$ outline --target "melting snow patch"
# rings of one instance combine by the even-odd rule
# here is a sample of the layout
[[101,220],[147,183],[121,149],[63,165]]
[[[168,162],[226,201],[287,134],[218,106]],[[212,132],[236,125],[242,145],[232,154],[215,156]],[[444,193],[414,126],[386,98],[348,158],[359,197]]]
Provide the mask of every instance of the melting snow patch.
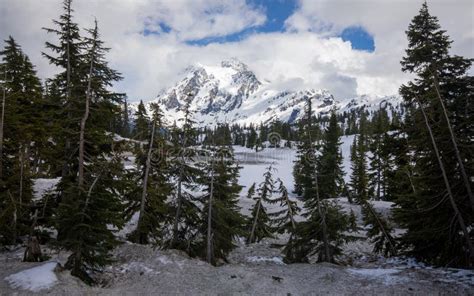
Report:
[[42,198],[45,193],[54,189],[59,182],[60,178],[49,179],[43,178],[38,178],[34,180],[33,188],[34,194],[34,200],[37,200]]
[[272,262],[272,263],[284,265],[285,264],[282,259],[281,257],[271,257],[253,256],[249,256],[251,257],[247,257],[247,262]]
[[396,276],[394,275],[400,272],[400,270],[396,269],[385,269],[379,268],[377,269],[347,269],[350,273],[362,276],[368,279],[382,280],[384,284],[388,285],[393,284],[399,283],[405,281],[406,279],[402,277]]
[[157,273],[159,272],[154,272],[154,270],[150,268],[139,262],[130,262],[132,263],[124,264],[121,266],[120,267],[120,271],[121,273],[134,272],[153,273]]
[[171,264],[174,262],[167,257],[165,256],[160,256],[156,258],[158,259],[157,260],[161,263],[166,265],[167,264]]
[[18,288],[28,290],[35,292],[45,289],[50,288],[56,284],[58,280],[54,270],[58,262],[49,262],[42,265],[29,269],[13,274],[4,278],[9,283],[12,288]]

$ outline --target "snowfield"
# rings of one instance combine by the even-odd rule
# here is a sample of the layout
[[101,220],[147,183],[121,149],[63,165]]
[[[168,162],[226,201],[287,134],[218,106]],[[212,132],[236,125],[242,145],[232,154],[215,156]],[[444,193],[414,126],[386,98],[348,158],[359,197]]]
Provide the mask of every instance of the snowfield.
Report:
[[[67,261],[68,252],[58,252],[43,245],[43,253],[51,257],[52,261],[39,263],[21,263],[24,248],[20,246],[13,250],[0,252],[0,295],[191,295],[402,295],[474,295],[474,270],[435,268],[417,262],[412,258],[397,257],[389,259],[372,253],[373,246],[365,238],[365,230],[356,233],[361,239],[343,245],[344,255],[337,258],[339,265],[325,263],[319,264],[284,264],[281,248],[287,239],[285,235],[246,246],[243,237],[236,242],[237,247],[228,257],[228,262],[218,267],[211,266],[205,262],[175,250],[161,250],[148,246],[132,244],[126,241],[114,251],[115,262],[105,268],[99,276],[100,284],[91,288],[65,271],[56,271],[57,262],[63,265]],[[282,179],[290,193],[290,198],[294,199],[292,169],[296,153],[294,149],[282,148],[267,148],[259,152],[242,147],[234,147],[236,157],[242,167],[239,182],[244,188],[241,193],[240,205],[244,214],[248,214],[253,201],[246,198],[247,190],[254,182],[258,184],[263,181],[263,173],[270,164],[277,170],[273,177]],[[35,183],[36,198],[40,198],[40,193],[53,189],[58,180],[37,179]],[[350,174],[348,156],[353,137],[342,137],[342,148],[346,178]],[[349,203],[346,198],[338,198],[337,202],[347,212],[353,211],[361,224],[360,206]],[[385,216],[390,217],[392,202],[373,201],[374,208]],[[138,215],[134,216],[117,235],[123,240],[136,226]],[[268,206],[269,212],[278,210],[278,204]],[[125,165],[132,166],[134,161],[130,159]],[[398,228],[396,233],[404,231]]]

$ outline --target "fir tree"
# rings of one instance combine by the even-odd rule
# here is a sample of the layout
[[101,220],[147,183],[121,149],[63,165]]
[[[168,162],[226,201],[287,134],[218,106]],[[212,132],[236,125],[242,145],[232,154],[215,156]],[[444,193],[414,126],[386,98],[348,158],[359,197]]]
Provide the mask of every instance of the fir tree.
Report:
[[397,197],[396,202],[398,206],[395,210],[396,221],[408,230],[401,238],[403,245],[411,248],[411,253],[419,259],[435,264],[463,266],[472,266],[474,259],[473,233],[467,229],[473,222],[474,203],[470,198],[469,192],[473,185],[472,180],[466,182],[465,175],[473,176],[472,166],[464,166],[463,161],[473,158],[471,144],[468,140],[472,131],[472,125],[469,120],[473,113],[472,104],[467,103],[470,97],[473,78],[467,75],[473,60],[450,55],[449,50],[451,42],[445,31],[441,29],[437,18],[429,14],[427,3],[424,3],[418,15],[413,18],[407,31],[408,45],[405,56],[402,60],[402,71],[417,74],[414,80],[401,87],[400,91],[410,111],[405,130],[408,139],[409,151],[413,156],[412,191]]
[[175,196],[170,205],[170,209],[174,216],[171,227],[171,237],[166,243],[166,247],[180,249],[185,251],[192,255],[195,255],[196,249],[195,243],[199,225],[199,208],[194,200],[195,198],[191,192],[196,185],[202,171],[196,166],[194,158],[198,151],[193,147],[195,134],[193,115],[190,108],[193,95],[188,93],[188,97],[183,107],[184,115],[182,119],[183,125],[181,129],[175,129],[175,140],[174,145],[176,154],[173,157],[171,166],[172,174],[176,181],[173,189]]
[[373,126],[373,134],[370,139],[369,150],[372,155],[368,157],[370,162],[370,171],[368,175],[370,196],[376,198],[374,199],[379,200],[383,197],[386,201],[390,199],[387,189],[388,185],[388,178],[389,172],[392,166],[392,161],[390,151],[390,139],[387,133],[388,131],[388,115],[384,109],[380,109],[374,114],[372,126]]
[[293,170],[293,175],[295,183],[295,193],[305,201],[314,198],[315,193],[314,188],[314,173],[316,170],[316,165],[317,161],[316,156],[316,149],[313,141],[315,141],[315,134],[313,126],[313,116],[311,99],[307,99],[306,105],[305,116],[301,123],[299,132],[301,141],[298,146],[296,159]]
[[210,163],[208,163],[205,170],[206,174],[204,181],[206,194],[201,198],[204,205],[200,231],[206,239],[202,249],[206,249],[206,256],[209,263],[215,265],[221,260],[226,261],[227,255],[236,247],[234,240],[238,237],[244,235],[244,226],[245,220],[241,213],[238,205],[239,193],[243,187],[238,184],[238,174],[240,168],[235,161],[232,150],[222,147],[215,151],[211,151]]
[[0,210],[2,214],[0,220],[0,242],[4,244],[16,244],[19,236],[29,233],[30,219],[30,210],[32,195],[32,183],[31,156],[36,154],[40,146],[38,142],[44,140],[45,135],[42,118],[40,111],[42,107],[42,88],[33,66],[14,39],[10,36],[6,43],[4,50],[0,52],[3,62],[0,66],[0,80],[4,91],[2,101],[2,116],[0,126]]
[[170,170],[166,159],[167,151],[169,148],[162,132],[160,132],[164,129],[162,120],[163,116],[158,104],[152,104],[153,115],[151,131],[146,134],[150,134],[149,146],[144,148],[147,153],[138,150],[136,157],[141,187],[140,195],[137,190],[135,193],[137,197],[140,196],[140,202],[132,202],[129,211],[134,212],[139,208],[139,217],[136,230],[130,234],[129,239],[137,243],[146,244],[150,242],[150,238],[157,242],[162,239],[163,225],[166,221],[169,211],[166,202],[167,198],[172,194],[172,186],[170,182]]
[[148,138],[149,132],[149,120],[145,106],[142,100],[141,99],[137,109],[135,113],[133,136],[135,139],[140,140],[144,140]]
[[364,224],[368,229],[367,234],[368,237],[374,245],[373,253],[382,253],[386,256],[393,256],[397,254],[396,247],[395,239],[392,235],[393,228],[389,224],[386,219],[384,219],[380,213],[378,213],[368,201],[363,201],[365,202],[361,205]]
[[365,120],[365,115],[362,115],[359,129],[360,133],[358,136],[354,136],[354,140],[351,149],[351,164],[352,172],[350,181],[350,185],[352,189],[353,195],[356,199],[356,200],[360,202],[368,199],[368,180],[367,175],[366,144],[366,137],[365,133],[366,129]]
[[340,149],[340,133],[337,121],[336,114],[332,112],[327,130],[325,132],[323,138],[323,143],[321,149],[321,155],[318,160],[320,189],[319,195],[322,199],[338,197],[344,186],[344,178],[343,180],[344,173],[342,169],[342,155]]
[[45,28],[47,33],[54,34],[58,37],[58,44],[46,42],[46,48],[52,52],[51,54],[43,53],[49,62],[59,68],[60,72],[53,78],[48,80],[48,101],[52,115],[51,130],[52,137],[55,143],[55,149],[56,154],[52,158],[57,160],[56,165],[60,166],[61,174],[63,181],[73,175],[74,167],[74,161],[77,151],[73,144],[76,140],[77,133],[79,129],[79,121],[76,119],[83,117],[83,101],[86,90],[86,84],[89,66],[84,56],[85,48],[84,39],[81,37],[79,27],[73,20],[72,0],[64,0],[63,5],[64,12],[59,18],[59,20],[52,20],[56,28]]
[[[289,263],[297,263],[299,262],[308,263],[314,255],[318,262],[335,262],[335,256],[340,255],[342,251],[341,245],[353,238],[343,232],[350,230],[351,224],[349,217],[342,212],[342,208],[334,202],[327,200],[321,200],[319,206],[321,211],[315,210],[311,211],[308,220],[297,223],[296,230],[291,233],[291,236],[283,251],[285,255],[285,261]],[[321,231],[325,226],[326,232]]]
[[[278,185],[279,183],[277,192],[280,194],[280,197],[273,199],[272,203],[279,203],[281,210],[276,212],[271,213],[272,221],[274,225],[276,232],[281,233],[287,232],[292,234],[296,229],[296,217],[301,210],[298,206],[296,201],[289,198],[287,189],[279,178],[277,181]],[[249,194],[250,196],[250,189]]]
[[[261,241],[264,237],[273,237],[273,233],[271,225],[272,223],[271,218],[266,209],[266,204],[270,204],[276,202],[271,198],[275,190],[275,186],[272,173],[274,169],[270,165],[264,174],[264,181],[260,183],[255,195],[251,198],[256,202],[251,212],[251,217],[248,219],[247,226],[249,233],[247,244],[249,244]],[[251,197],[251,193],[249,190],[248,196]],[[250,190],[255,187],[251,186]]]
[[[109,67],[105,58],[108,48],[104,47],[99,35],[97,25],[92,29],[87,31],[91,37],[80,38],[77,25],[71,22],[71,1],[65,1],[65,12],[55,24],[61,26],[59,30],[48,29],[48,31],[58,34],[61,40],[58,47],[47,42],[47,47],[58,53],[59,57],[48,56],[51,62],[66,69],[54,78],[56,85],[52,94],[65,108],[65,131],[58,133],[65,137],[64,148],[68,155],[63,161],[62,179],[59,185],[59,206],[54,217],[58,232],[57,238],[60,245],[71,252],[66,267],[71,269],[71,273],[89,283],[93,282],[90,271],[109,263],[110,251],[117,242],[110,226],[120,227],[122,223],[121,214],[122,206],[119,188],[123,170],[122,160],[119,153],[112,152],[112,136],[109,125],[118,114],[121,96],[108,90],[113,83],[121,79],[120,74]],[[79,150],[70,150],[72,143],[79,143]],[[78,152],[78,157],[70,158]]]

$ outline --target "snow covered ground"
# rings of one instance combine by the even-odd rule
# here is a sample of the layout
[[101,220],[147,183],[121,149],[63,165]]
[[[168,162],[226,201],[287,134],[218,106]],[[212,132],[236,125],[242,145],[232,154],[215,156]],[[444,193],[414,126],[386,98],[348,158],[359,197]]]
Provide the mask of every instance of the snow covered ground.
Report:
[[[230,263],[219,267],[214,267],[200,260],[190,258],[180,252],[172,250],[157,250],[147,246],[126,243],[118,247],[115,251],[116,262],[105,269],[101,276],[101,286],[90,287],[70,275],[67,271],[52,273],[53,263],[23,263],[8,257],[5,253],[0,254],[0,259],[3,265],[0,271],[0,294],[7,295],[166,295],[327,295],[471,295],[474,287],[474,275],[472,271],[450,271],[446,269],[434,269],[412,262],[411,266],[405,265],[401,259],[391,261],[387,260],[349,267],[330,264],[283,264],[278,250],[273,247],[270,240],[247,247],[242,245],[230,256]],[[23,275],[35,273],[45,268],[45,275],[39,274],[36,279]],[[67,254],[61,253],[54,258],[64,263]],[[8,279],[21,278],[22,285],[13,284]]]
[[28,290],[36,292],[53,287],[58,281],[56,274],[54,272],[55,267],[57,266],[57,262],[47,262],[38,266],[18,272],[4,278],[13,288],[18,288],[24,290]]
[[[279,247],[285,243],[285,236],[267,240],[246,246],[243,239],[237,242],[238,246],[229,256],[229,263],[219,267],[213,267],[200,260],[190,258],[183,253],[173,250],[162,251],[149,246],[136,245],[125,242],[114,251],[116,262],[106,268],[100,278],[100,286],[88,287],[66,271],[55,272],[56,262],[65,263],[68,254],[44,248],[43,252],[51,257],[52,261],[39,263],[21,263],[23,248],[0,253],[0,295],[20,295],[37,294],[60,295],[150,295],[154,294],[177,295],[214,295],[218,294],[233,295],[306,295],[310,294],[325,295],[474,295],[474,271],[431,267],[417,262],[412,258],[387,258],[372,254],[372,244],[365,239],[354,241],[344,246],[344,255],[339,258],[340,265],[326,264],[285,264]],[[282,179],[290,193],[290,198],[296,198],[292,195],[293,185],[292,168],[296,153],[294,149],[282,148],[268,148],[256,153],[254,150],[235,146],[235,153],[241,167],[239,183],[246,187],[242,190],[240,202],[244,214],[248,214],[253,201],[246,198],[248,187],[255,183],[263,182],[263,174],[270,163],[277,171],[273,177]],[[349,149],[353,136],[342,137],[342,148],[346,178],[350,175]],[[58,180],[38,179],[35,183],[36,197],[55,186]],[[347,198],[338,198],[338,202],[346,212],[353,211],[361,224],[360,206],[348,203]],[[378,201],[373,203],[375,209],[386,216],[390,215],[392,203]],[[136,215],[119,234],[122,239],[134,226],[138,216]],[[278,205],[272,205],[268,211],[277,210]],[[133,159],[129,159],[126,166],[133,166]],[[365,233],[362,229],[359,234],[363,238]]]

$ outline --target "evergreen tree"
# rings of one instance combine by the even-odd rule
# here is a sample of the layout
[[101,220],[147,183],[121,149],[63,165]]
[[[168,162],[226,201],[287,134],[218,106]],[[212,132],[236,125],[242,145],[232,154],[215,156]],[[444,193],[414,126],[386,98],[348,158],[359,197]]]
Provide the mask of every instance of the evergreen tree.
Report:
[[146,109],[144,105],[142,100],[141,99],[137,109],[135,113],[133,137],[138,140],[144,140],[148,138],[149,132],[149,120]]
[[[316,256],[317,262],[335,262],[335,256],[340,255],[342,251],[341,245],[353,238],[349,235],[345,234],[345,231],[349,231],[351,227],[350,217],[342,212],[342,208],[333,201],[323,200],[319,203],[320,211],[316,210],[311,211],[308,220],[297,223],[296,230],[292,232],[289,240],[283,250],[285,257],[285,261],[289,263],[296,263],[301,262],[306,263],[310,262],[311,257]],[[326,227],[326,232],[321,231]]]
[[[90,271],[109,263],[110,251],[118,242],[109,226],[121,227],[122,223],[121,214],[122,208],[121,197],[118,191],[123,171],[122,159],[119,152],[113,152],[112,143],[111,123],[120,113],[121,96],[108,90],[113,83],[121,79],[120,74],[109,67],[105,58],[108,48],[104,47],[99,35],[97,25],[92,29],[87,31],[91,37],[80,38],[77,25],[72,22],[71,10],[71,1],[65,1],[64,6],[65,13],[55,23],[60,29],[47,29],[59,36],[60,46],[47,43],[47,47],[57,53],[59,57],[47,56],[51,63],[64,68],[53,80],[53,89],[50,95],[59,105],[64,107],[66,113],[59,117],[65,121],[64,130],[60,130],[57,135],[64,137],[63,148],[67,156],[63,160],[62,178],[58,187],[59,208],[55,211],[54,219],[58,233],[57,239],[60,245],[71,252],[66,267],[71,269],[71,273],[88,283],[93,283]],[[79,149],[72,149],[72,144],[79,142]]]
[[195,162],[195,157],[198,152],[193,146],[196,132],[194,126],[193,114],[190,108],[193,94],[189,94],[184,106],[183,105],[184,117],[180,120],[184,123],[181,129],[175,129],[174,145],[175,155],[172,155],[171,168],[172,178],[175,178],[174,186],[175,198],[171,200],[170,210],[174,215],[171,227],[171,236],[166,243],[166,247],[180,249],[185,251],[191,255],[195,255],[197,248],[195,244],[197,239],[199,223],[199,215],[200,211],[195,201],[195,198],[192,192],[197,185],[197,181],[201,174],[200,164]]
[[169,148],[162,132],[164,128],[162,120],[163,116],[158,104],[152,104],[151,107],[153,111],[151,131],[146,134],[150,134],[150,139],[148,144],[145,148],[146,154],[140,149],[137,150],[136,160],[139,171],[134,173],[139,177],[141,185],[141,190],[136,190],[129,209],[130,212],[136,212],[139,208],[139,218],[136,230],[130,234],[129,239],[135,242],[143,244],[149,243],[152,237],[155,243],[162,239],[163,232],[162,228],[168,217],[169,210],[166,202],[172,193],[172,185],[170,181],[170,171],[166,157]]
[[370,139],[369,150],[372,155],[368,157],[370,162],[370,171],[368,175],[370,196],[379,201],[382,197],[386,200],[390,199],[387,189],[388,185],[388,178],[389,172],[392,166],[392,161],[390,151],[390,138],[387,133],[389,128],[388,124],[388,115],[384,109],[380,109],[374,114],[372,126],[373,126],[373,134]]
[[[293,233],[296,229],[296,217],[301,209],[297,205],[296,201],[289,198],[287,190],[282,181],[278,178],[277,183],[279,184],[277,192],[280,194],[280,197],[276,198],[271,202],[275,203],[279,203],[281,210],[273,213],[271,213],[272,221],[274,227],[278,233],[284,233],[285,231],[289,233]],[[249,192],[250,195],[250,189]]]
[[418,15],[413,18],[407,31],[408,45],[405,57],[401,61],[403,71],[416,74],[416,78],[400,88],[400,92],[411,111],[405,129],[408,139],[409,151],[413,156],[412,192],[397,197],[395,215],[398,223],[408,231],[400,238],[403,245],[411,248],[411,253],[419,259],[435,264],[462,266],[472,266],[474,261],[473,232],[468,229],[474,218],[474,203],[470,198],[469,192],[473,185],[473,180],[466,180],[465,175],[470,176],[474,174],[472,166],[465,166],[463,162],[473,158],[471,138],[473,127],[472,122],[473,108],[469,101],[472,97],[472,77],[467,75],[473,60],[449,55],[450,41],[445,31],[441,29],[437,18],[429,14],[427,3],[424,3]]
[[[275,186],[272,173],[274,169],[270,165],[264,174],[264,181],[260,183],[255,195],[251,198],[256,202],[251,212],[251,216],[248,220],[247,224],[247,228],[249,232],[249,236],[246,243],[249,244],[261,241],[264,237],[273,237],[273,231],[271,225],[272,224],[271,217],[267,211],[266,204],[276,203],[272,200],[272,196],[275,190]],[[249,190],[248,196],[251,197],[251,193]],[[254,188],[253,185],[250,189]]]
[[362,115],[360,121],[359,130],[360,134],[358,136],[354,136],[353,144],[351,148],[351,164],[352,171],[350,183],[353,192],[353,196],[360,202],[368,199],[368,189],[367,166],[367,161],[366,157],[367,153],[366,142],[366,138],[365,131],[366,133],[365,115]]
[[19,236],[29,233],[30,219],[30,210],[32,195],[32,164],[31,160],[38,151],[40,145],[36,143],[45,139],[41,114],[39,113],[42,107],[42,88],[33,66],[14,39],[10,36],[5,42],[5,48],[0,53],[2,60],[0,67],[0,79],[4,92],[2,100],[2,115],[0,127],[0,214],[0,244],[16,244]]
[[323,143],[321,149],[321,155],[318,160],[320,191],[320,196],[322,199],[338,197],[344,186],[344,178],[343,180],[344,173],[342,169],[342,155],[340,149],[340,133],[335,112],[332,111],[329,124],[323,136]]
[[221,147],[216,152],[211,151],[211,158],[205,169],[206,175],[204,179],[205,189],[206,194],[201,198],[204,205],[202,212],[202,221],[200,227],[201,235],[207,239],[202,249],[207,249],[207,261],[215,266],[220,260],[226,261],[227,255],[237,246],[233,243],[236,238],[245,234],[244,229],[245,219],[240,212],[240,208],[238,205],[239,193],[243,187],[238,184],[238,174],[240,168],[235,161],[232,150]]
[[314,188],[314,173],[316,170],[316,165],[317,161],[316,156],[316,149],[313,141],[315,141],[315,134],[313,126],[313,116],[311,99],[307,99],[306,105],[305,116],[301,123],[299,132],[300,138],[300,142],[298,146],[296,159],[293,170],[293,175],[295,183],[295,193],[305,201],[314,198],[315,193]]
[[77,150],[73,144],[76,140],[77,135],[79,128],[79,122],[78,118],[82,118],[83,114],[84,93],[86,92],[86,84],[89,66],[85,58],[85,46],[84,39],[81,37],[79,27],[73,20],[72,0],[64,0],[63,5],[64,12],[57,20],[52,20],[56,28],[45,28],[47,33],[55,34],[58,38],[58,44],[46,42],[46,48],[52,52],[51,54],[43,53],[49,62],[60,69],[58,74],[53,78],[48,80],[48,100],[51,116],[50,131],[55,144],[55,155],[51,158],[56,161],[54,170],[61,170],[60,176],[64,179],[69,178],[76,172],[74,166]]
[[395,240],[392,235],[393,229],[389,224],[386,219],[384,219],[380,213],[378,213],[368,201],[364,201],[361,207],[362,208],[362,212],[364,224],[368,229],[367,234],[368,237],[374,245],[373,253],[382,253],[386,256],[393,256],[397,254]]

